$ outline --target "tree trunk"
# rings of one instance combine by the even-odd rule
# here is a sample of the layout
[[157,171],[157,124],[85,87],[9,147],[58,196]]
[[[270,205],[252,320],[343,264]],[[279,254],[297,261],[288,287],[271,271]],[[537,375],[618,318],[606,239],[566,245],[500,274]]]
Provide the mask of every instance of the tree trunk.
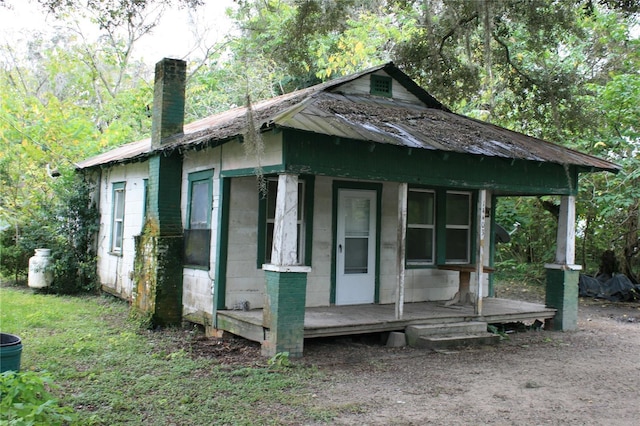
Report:
[[629,208],[629,213],[626,221],[626,226],[624,252],[624,259],[623,272],[634,284],[638,284],[638,278],[634,272],[632,266],[633,257],[640,253],[640,235],[639,224],[640,200],[636,200]]

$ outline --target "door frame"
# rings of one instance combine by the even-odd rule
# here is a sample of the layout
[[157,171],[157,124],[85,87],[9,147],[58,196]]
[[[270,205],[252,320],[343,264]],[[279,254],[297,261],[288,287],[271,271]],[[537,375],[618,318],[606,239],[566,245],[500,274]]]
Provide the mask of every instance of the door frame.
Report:
[[336,252],[337,230],[338,202],[339,191],[343,189],[364,190],[375,191],[376,195],[376,203],[375,207],[376,213],[375,234],[375,256],[374,275],[375,279],[374,290],[374,303],[378,305],[380,298],[380,252],[381,230],[381,218],[382,192],[383,184],[371,182],[345,181],[334,180],[332,184],[332,238],[331,281],[330,304],[335,305],[336,301],[337,269],[337,250]]

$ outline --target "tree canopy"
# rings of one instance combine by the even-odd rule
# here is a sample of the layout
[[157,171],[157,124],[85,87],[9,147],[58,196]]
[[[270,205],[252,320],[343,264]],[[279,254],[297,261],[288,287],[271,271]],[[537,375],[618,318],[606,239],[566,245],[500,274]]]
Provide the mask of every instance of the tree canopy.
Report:
[[[640,189],[640,72],[640,4],[631,0],[473,0],[302,0],[238,0],[227,13],[236,30],[198,55],[188,56],[187,121],[245,103],[248,95],[253,101],[277,95],[392,60],[434,96],[455,111],[618,162],[623,170],[618,175],[590,174],[581,178],[578,205],[579,261],[592,273],[603,250],[613,249],[621,258],[626,274],[637,277],[640,251],[638,224]],[[78,30],[61,29],[49,38],[34,36],[24,48],[6,44],[0,47],[2,66],[0,81],[0,225],[18,225],[56,194],[51,183],[53,171],[72,173],[73,163],[103,150],[146,136],[151,128],[146,106],[151,105],[152,71],[135,57],[135,45],[153,29],[168,6],[185,7],[197,14],[203,0],[37,0],[41,7],[68,23],[80,17],[91,19],[101,36],[98,42],[91,42]],[[499,254],[500,260],[527,263],[551,261],[554,219],[550,207],[556,199],[504,199],[497,218],[508,228],[517,222],[522,226]]]

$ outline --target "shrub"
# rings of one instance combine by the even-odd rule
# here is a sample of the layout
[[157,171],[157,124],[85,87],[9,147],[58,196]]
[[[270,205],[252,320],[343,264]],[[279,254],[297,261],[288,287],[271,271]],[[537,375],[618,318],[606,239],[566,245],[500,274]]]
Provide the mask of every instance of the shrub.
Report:
[[96,287],[96,259],[93,241],[99,225],[98,221],[99,217],[95,204],[91,200],[93,185],[85,179],[75,174],[62,175],[53,187],[56,195],[50,202],[42,205],[35,211],[31,211],[23,220],[4,230],[0,235],[0,272],[7,278],[12,278],[17,282],[26,277],[28,272],[28,259],[33,255],[36,248],[51,248],[54,281],[49,290],[59,294],[69,294],[94,291]]
[[57,400],[53,398],[48,389],[54,389],[55,387],[50,376],[45,373],[5,371],[0,376],[0,423],[10,425],[59,425],[68,424],[74,421],[76,417],[72,407],[60,406]]

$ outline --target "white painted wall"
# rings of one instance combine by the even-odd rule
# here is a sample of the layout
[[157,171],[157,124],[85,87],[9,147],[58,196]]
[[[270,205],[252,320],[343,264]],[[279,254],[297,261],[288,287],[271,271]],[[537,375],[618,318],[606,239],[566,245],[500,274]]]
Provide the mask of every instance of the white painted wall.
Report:
[[[135,254],[134,237],[140,234],[143,225],[144,197],[144,179],[148,178],[148,163],[140,162],[116,167],[103,171],[100,187],[101,225],[98,240],[98,272],[100,283],[126,299],[131,298],[133,283],[132,279]],[[251,308],[261,308],[264,303],[265,273],[257,264],[258,190],[255,176],[231,179],[230,222],[225,301],[228,309],[238,308],[246,301]],[[182,193],[183,224],[186,220],[186,208],[188,189],[188,174],[214,168],[212,219],[211,261],[209,270],[185,268],[183,275],[183,314],[210,316],[213,310],[213,295],[218,234],[217,223],[220,205],[220,171],[252,167],[253,162],[239,142],[233,141],[219,147],[185,153],[183,168]],[[317,176],[315,180],[315,191],[313,232],[312,267],[307,280],[307,307],[326,306],[330,304],[333,232],[332,227],[333,178]],[[396,260],[397,241],[398,183],[384,182],[382,193],[382,201],[380,247],[380,303],[395,303],[398,274]],[[458,287],[457,272],[426,269],[406,269],[404,302],[447,300],[453,297]],[[125,224],[122,256],[109,253],[111,226],[111,209],[112,183],[126,182],[125,201]],[[270,136],[265,139],[265,153],[262,159],[263,166],[281,163],[282,147],[279,138]],[[488,264],[490,238],[485,239],[485,257]],[[471,283],[473,292],[474,277],[472,273]],[[487,236],[492,232],[487,228]],[[488,288],[482,293],[487,294]]]
[[[148,179],[148,162],[142,162],[118,166],[103,170],[100,183],[100,201],[99,205],[100,217],[100,229],[98,235],[97,258],[97,271],[100,284],[108,288],[127,300],[131,298],[133,285],[133,264],[135,256],[135,246],[134,237],[140,234],[143,224],[144,202],[144,179]],[[125,182],[125,211],[123,237],[123,249],[122,254],[110,253],[112,221],[112,207],[113,183]]]
[[264,303],[264,297],[265,277],[264,272],[257,264],[257,241],[258,207],[259,202],[257,182],[255,177],[232,178],[229,205],[229,227],[227,259],[226,294],[226,307],[230,309],[236,308],[245,301],[249,303],[250,308],[261,308]]
[[206,170],[213,169],[212,202],[211,225],[210,270],[183,268],[183,315],[202,316],[202,323],[209,323],[213,310],[213,293],[216,265],[216,250],[218,226],[219,194],[220,156],[221,148],[217,147],[212,149],[206,149],[199,151],[188,151],[184,153],[183,164],[181,207],[183,227],[186,223],[187,206],[188,200],[188,180],[189,174]]
[[[242,302],[249,301],[251,309],[263,307],[264,293],[264,273],[256,265],[257,246],[258,198],[255,177],[233,179],[231,191],[229,245],[228,251],[226,308],[238,307]],[[330,304],[333,233],[332,228],[332,190],[333,178],[318,176],[315,180],[315,191],[313,233],[312,266],[307,278],[306,307],[326,306]],[[397,241],[398,183],[385,182],[382,189],[380,251],[380,303],[394,303],[396,299],[397,279],[398,274],[396,259]],[[434,268],[406,269],[405,288],[405,302],[435,301],[452,299],[458,289],[458,272],[438,270]],[[485,241],[485,258],[488,265],[489,241],[488,237]],[[473,290],[474,274],[472,274],[471,289]],[[487,287],[482,294],[487,294]]]

